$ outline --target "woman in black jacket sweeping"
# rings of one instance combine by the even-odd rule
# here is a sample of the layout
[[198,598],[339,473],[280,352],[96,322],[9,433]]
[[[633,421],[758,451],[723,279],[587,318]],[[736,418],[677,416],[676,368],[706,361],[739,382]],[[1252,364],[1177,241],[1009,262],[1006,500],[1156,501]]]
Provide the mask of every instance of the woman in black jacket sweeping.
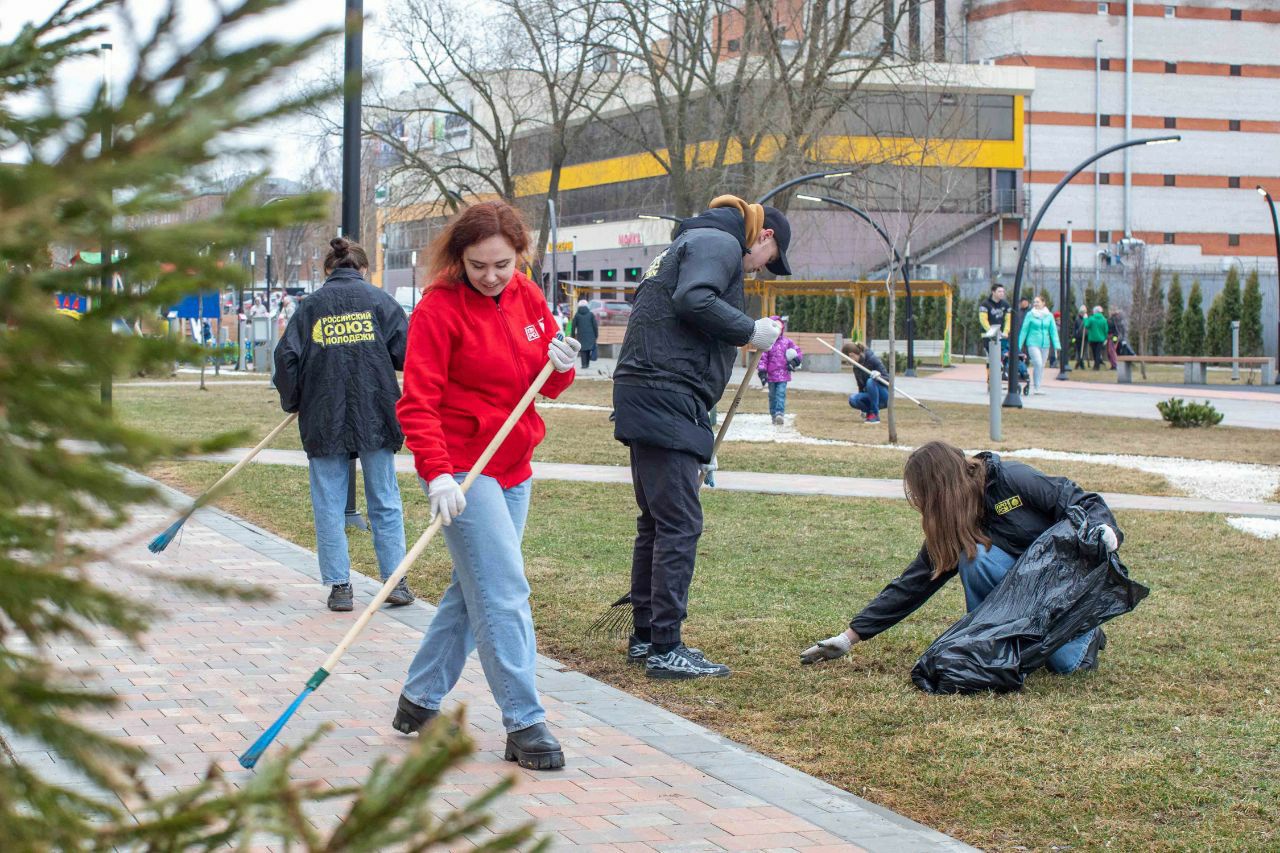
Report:
[[[915,611],[953,576],[960,574],[968,610],[973,611],[989,596],[1017,560],[1041,534],[1066,517],[1071,506],[1084,510],[1089,528],[1099,527],[1098,540],[1109,551],[1115,551],[1123,539],[1112,513],[1099,495],[1085,491],[1067,478],[1050,477],[1023,463],[1001,461],[997,455],[983,452],[968,459],[954,446],[938,441],[927,443],[910,454],[904,470],[904,489],[909,503],[920,512],[925,541],[913,562],[854,618],[846,631],[814,645],[800,655],[803,664],[843,657],[854,643],[872,638]],[[1049,656],[1047,667],[1058,674],[1097,668],[1098,651],[1105,646],[1105,636],[1099,627],[1074,638]]]

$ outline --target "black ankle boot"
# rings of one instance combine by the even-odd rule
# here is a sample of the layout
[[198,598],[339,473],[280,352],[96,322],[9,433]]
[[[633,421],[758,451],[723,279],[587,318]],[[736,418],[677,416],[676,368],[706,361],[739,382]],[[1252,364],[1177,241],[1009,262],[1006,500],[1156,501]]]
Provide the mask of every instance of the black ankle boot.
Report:
[[566,765],[561,745],[548,729],[545,723],[538,723],[526,728],[508,734],[504,758],[509,761],[516,761],[522,767],[538,770],[559,769]]
[[408,699],[403,694],[399,697],[397,710],[392,722],[393,729],[405,734],[415,734],[423,727],[431,722],[439,714],[439,710],[431,709],[420,706]]

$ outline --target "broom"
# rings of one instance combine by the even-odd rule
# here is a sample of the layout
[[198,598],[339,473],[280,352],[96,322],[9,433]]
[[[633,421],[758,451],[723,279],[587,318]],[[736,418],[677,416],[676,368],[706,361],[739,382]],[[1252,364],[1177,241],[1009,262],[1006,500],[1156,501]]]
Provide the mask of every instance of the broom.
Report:
[[[587,629],[586,636],[595,636],[621,639],[628,634],[633,618],[630,593],[628,592],[611,604]],[[730,406],[719,428],[713,446],[712,458],[714,459],[727,433],[730,424],[762,356],[764,352],[757,350],[750,358],[747,370],[742,381],[738,387]],[[698,483],[700,489],[702,485],[705,475],[700,471]]]
[[152,553],[158,553],[165,550],[195,511],[209,502],[223,486],[241,470],[262,450],[269,444],[287,427],[297,419],[297,413],[291,413],[282,422],[269,432],[265,438],[227,472],[212,486],[194,500],[190,507],[169,526],[149,543],[148,548]]
[[[325,681],[345,653],[423,551],[442,525],[442,518],[437,515],[387,580],[321,667],[312,674],[302,691],[271,726],[238,758],[243,768],[252,768],[281,731],[306,698]],[[460,486],[464,493],[470,488],[547,380],[554,366],[548,361],[471,469]]]
[[[928,413],[935,423],[942,423],[942,418],[923,403],[895,385],[891,385],[884,377],[877,377],[878,381],[883,385],[890,388],[897,393],[911,401]],[[871,371],[859,362],[842,352],[826,341],[821,338],[817,338],[818,342],[826,347],[852,365],[870,376]]]

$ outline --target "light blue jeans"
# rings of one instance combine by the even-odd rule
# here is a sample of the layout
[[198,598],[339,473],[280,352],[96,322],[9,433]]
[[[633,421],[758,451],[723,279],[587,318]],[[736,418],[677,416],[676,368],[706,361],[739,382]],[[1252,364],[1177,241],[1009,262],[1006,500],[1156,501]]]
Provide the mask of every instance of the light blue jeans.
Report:
[[768,382],[769,411],[771,417],[784,414],[785,410],[788,383],[784,382]]
[[[971,611],[977,608],[998,585],[1016,561],[1014,557],[994,545],[989,548],[979,543],[977,555],[973,560],[967,560],[962,553],[958,568],[964,589],[967,609]],[[1049,656],[1047,668],[1058,674],[1068,674],[1076,670],[1082,662],[1093,634],[1092,630],[1073,639]]]
[[865,414],[878,415],[880,410],[888,405],[889,389],[878,382],[873,380],[868,380],[866,390],[849,396],[848,401],[850,406],[861,411]]
[[[479,476],[468,491],[466,509],[442,530],[453,562],[452,578],[409,669],[403,690],[404,696],[420,706],[437,710],[458,681],[469,653],[477,649],[486,679],[503,716],[505,731],[514,732],[546,720],[535,686],[536,643],[529,599],[530,589],[524,571],[521,544],[530,499],[531,479],[505,490],[492,477]],[[454,475],[460,483],[465,474]]]
[[[350,579],[350,561],[345,525],[345,512],[348,487],[349,457],[345,454],[309,458],[310,487],[317,540],[317,551],[322,583],[328,585],[348,583]],[[395,472],[395,453],[387,448],[359,452],[369,519],[380,575],[384,580],[392,574],[406,553],[401,499]]]

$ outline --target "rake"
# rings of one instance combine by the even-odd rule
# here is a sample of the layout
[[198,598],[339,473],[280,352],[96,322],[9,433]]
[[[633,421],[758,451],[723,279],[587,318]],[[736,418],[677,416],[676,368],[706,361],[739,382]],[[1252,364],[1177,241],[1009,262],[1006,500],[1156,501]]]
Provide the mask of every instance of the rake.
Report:
[[286,428],[298,418],[297,413],[291,413],[278,425],[268,433],[266,437],[219,479],[216,483],[195,499],[188,509],[167,528],[153,539],[147,546],[152,553],[159,553],[165,550],[195,511],[212,500],[216,493],[252,460],[262,450],[268,445]]
[[[385,582],[357,620],[349,629],[337,647],[307,681],[302,691],[276,720],[238,759],[242,767],[250,769],[254,766],[308,696],[321,686],[388,596],[423,552],[442,525],[442,518],[437,515]],[[471,469],[460,486],[464,494],[470,488],[547,380],[554,365],[548,361]]]
[[[897,387],[896,383],[892,385],[882,377],[875,377],[880,383],[914,403],[928,413],[935,423],[942,423],[942,418],[919,400]],[[826,347],[843,359],[870,376],[871,371],[854,359],[837,349],[831,344],[821,338],[817,338],[818,342]]]
[[[628,634],[633,618],[633,613],[631,597],[629,591],[611,604],[586,630],[585,635],[620,639]],[[746,373],[736,391],[730,406],[718,430],[713,446],[712,458],[714,459],[726,435],[730,424],[752,377],[755,373],[764,351],[757,350],[750,358]],[[698,484],[701,488],[705,475],[700,471]]]

